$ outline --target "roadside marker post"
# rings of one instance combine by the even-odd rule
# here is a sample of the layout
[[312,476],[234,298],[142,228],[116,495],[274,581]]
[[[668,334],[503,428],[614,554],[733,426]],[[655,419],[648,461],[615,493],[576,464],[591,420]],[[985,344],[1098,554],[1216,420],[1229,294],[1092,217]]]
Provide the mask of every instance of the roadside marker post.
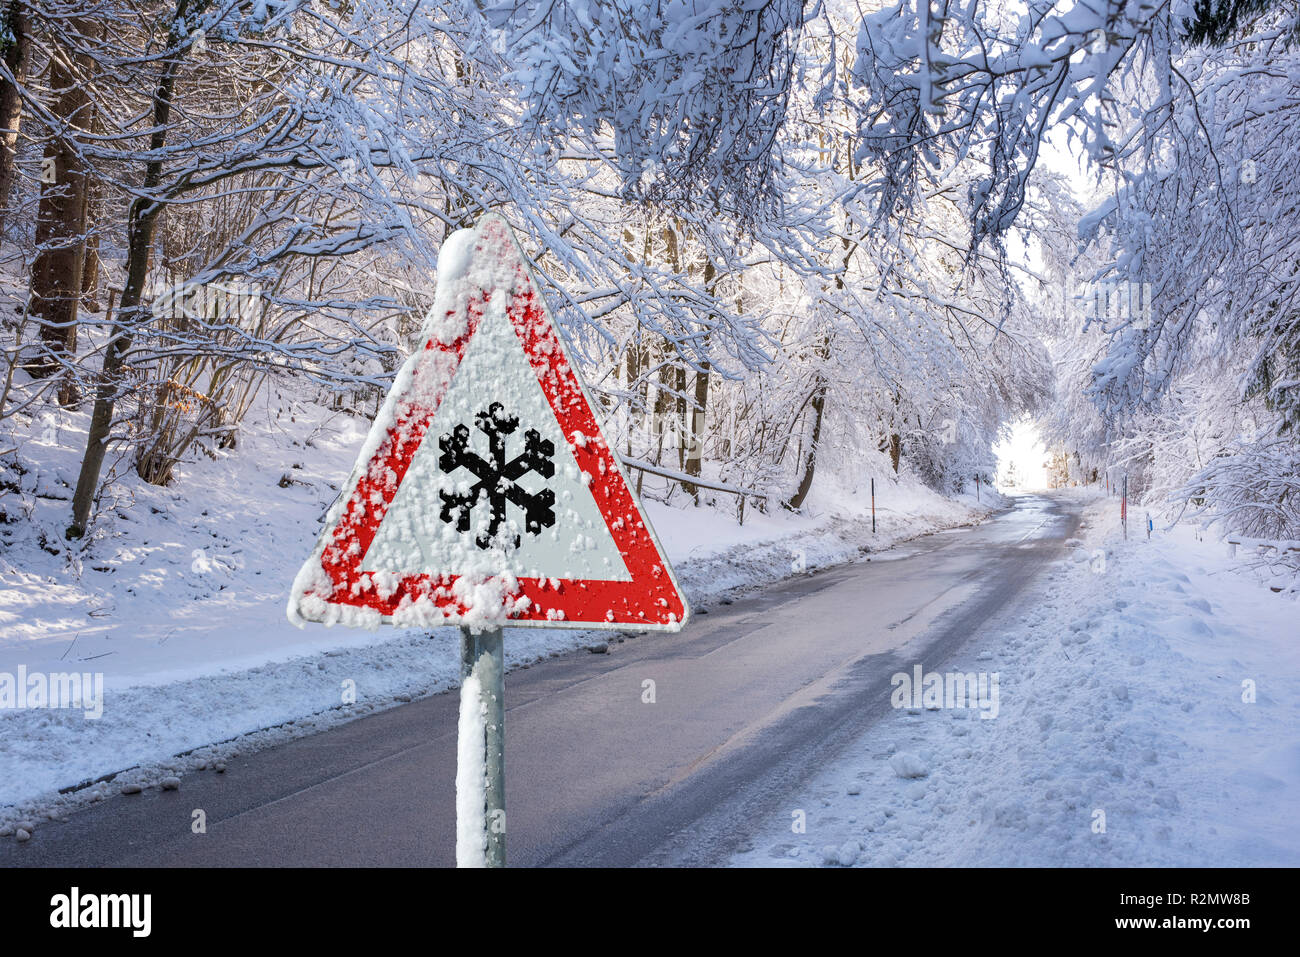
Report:
[[457,866],[505,866],[504,627],[679,631],[690,611],[664,552],[605,433],[575,363],[570,359],[529,263],[504,218],[489,213],[472,229],[452,234],[439,253],[437,290],[416,350],[401,367],[361,449],[351,476],[329,511],[315,548],[292,585],[288,619],[373,628],[383,623],[408,628],[459,627],[462,682],[456,781]]
[[1126,473],[1122,480],[1121,520],[1123,531],[1123,537],[1127,540],[1127,531],[1128,477]]
[[871,480],[871,502],[872,524],[872,529],[873,535],[876,531],[876,516],[875,493],[875,482],[874,477]]

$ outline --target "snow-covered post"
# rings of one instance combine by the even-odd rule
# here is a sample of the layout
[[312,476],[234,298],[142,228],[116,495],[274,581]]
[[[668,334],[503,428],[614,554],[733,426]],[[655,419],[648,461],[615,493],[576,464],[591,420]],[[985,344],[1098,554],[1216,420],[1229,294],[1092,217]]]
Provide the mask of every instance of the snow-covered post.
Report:
[[873,535],[876,531],[876,518],[875,495],[875,483],[874,476],[871,480],[871,503],[872,527]]
[[981,502],[980,501],[980,478],[978,474],[975,477],[975,481],[977,493],[977,503]]
[[458,734],[456,786],[457,824],[456,857],[458,867],[504,867],[506,862],[506,826],[504,780],[504,682],[503,633],[500,627],[478,631],[463,626],[461,644],[462,678]]
[[1128,477],[1125,473],[1122,482],[1121,522],[1123,529],[1123,537],[1127,540],[1127,499]]

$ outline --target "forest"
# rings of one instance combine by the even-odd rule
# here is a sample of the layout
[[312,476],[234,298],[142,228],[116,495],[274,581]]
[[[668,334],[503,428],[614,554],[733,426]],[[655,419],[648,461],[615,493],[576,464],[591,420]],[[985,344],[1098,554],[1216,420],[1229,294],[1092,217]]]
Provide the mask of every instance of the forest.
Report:
[[0,18],[0,523],[19,524],[28,444],[53,430],[78,442],[62,526],[41,539],[51,554],[80,555],[117,531],[105,502],[124,480],[184,489],[184,463],[238,453],[249,408],[269,395],[286,395],[365,420],[374,415],[430,310],[442,241],[494,211],[515,229],[623,458],[681,476],[665,490],[677,505],[702,499],[693,477],[762,494],[725,498],[725,507],[800,510],[817,483],[883,465],[949,495],[995,480],[994,444],[1015,421],[1037,421],[1062,484],[1128,481],[1130,495],[1161,515],[1276,544],[1265,557],[1299,574],[1300,456],[1300,68],[1298,4],[1265,0],[901,0],[505,0],[4,0]]

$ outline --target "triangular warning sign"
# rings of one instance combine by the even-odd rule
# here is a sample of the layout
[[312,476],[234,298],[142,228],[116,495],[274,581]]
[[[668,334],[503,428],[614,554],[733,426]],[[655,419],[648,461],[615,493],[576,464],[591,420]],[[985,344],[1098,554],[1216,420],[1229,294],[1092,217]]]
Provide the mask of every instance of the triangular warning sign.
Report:
[[384,622],[407,626],[482,625],[680,629],[689,611],[662,549],[600,427],[576,367],[569,359],[529,266],[504,219],[490,214],[475,227],[449,236],[440,256],[437,294],[423,333],[424,344],[402,367],[365,443],[348,484],[330,511],[315,551],[295,580],[289,604],[289,619],[372,626]]

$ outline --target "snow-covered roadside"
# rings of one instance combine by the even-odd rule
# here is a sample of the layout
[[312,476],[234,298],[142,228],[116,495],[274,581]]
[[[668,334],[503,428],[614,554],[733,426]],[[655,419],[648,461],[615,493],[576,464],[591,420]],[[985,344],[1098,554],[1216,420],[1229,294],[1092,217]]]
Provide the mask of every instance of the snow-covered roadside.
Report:
[[1050,567],[1013,611],[973,640],[943,672],[984,673],[999,673],[996,717],[982,719],[980,707],[900,708],[817,775],[732,859],[736,866],[1056,866],[1294,866],[1300,863],[1300,638],[1295,601],[1261,586],[1216,542],[1183,525],[1147,541],[1139,520],[1123,541],[1114,498],[1090,505],[1071,557]]
[[[291,627],[284,615],[287,588],[363,438],[364,422],[284,400],[251,426],[237,451],[186,465],[171,488],[153,488],[129,476],[113,489],[102,537],[72,560],[60,552],[79,446],[84,442],[84,413],[36,423],[18,437],[20,468],[0,467],[5,521],[0,558],[0,672],[100,672],[105,682],[102,717],[89,720],[80,710],[0,709],[0,832],[107,796],[127,785],[148,786],[168,777],[456,686],[459,680],[458,639],[453,628],[428,633]],[[706,604],[799,572],[839,563],[929,531],[977,521],[989,512],[989,502],[944,499],[906,477],[898,480],[878,478],[879,530],[871,534],[869,500],[828,480],[803,515],[747,510],[745,525],[736,524],[731,497],[721,494],[716,508],[648,502],[648,510],[692,605]],[[506,636],[508,670],[585,646],[613,653],[631,634],[515,629]],[[125,769],[126,773],[61,796],[58,791]]]

